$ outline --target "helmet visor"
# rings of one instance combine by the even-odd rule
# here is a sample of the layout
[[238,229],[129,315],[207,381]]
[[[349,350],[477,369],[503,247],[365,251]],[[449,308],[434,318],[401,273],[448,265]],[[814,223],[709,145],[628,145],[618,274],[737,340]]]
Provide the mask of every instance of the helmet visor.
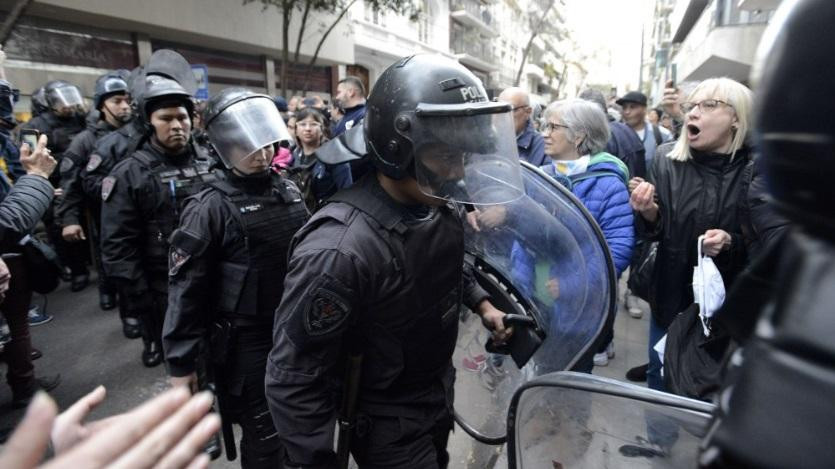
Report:
[[48,91],[48,98],[53,108],[70,107],[83,105],[83,99],[78,88],[74,86],[62,86],[53,88]]
[[419,105],[409,137],[413,141],[415,160],[415,177],[422,192],[429,196],[452,201],[480,205],[508,203],[523,196],[523,185],[513,122],[507,106],[484,102],[485,106],[463,112],[449,112],[430,110],[423,113]]
[[226,167],[231,169],[245,159],[253,155],[257,150],[280,141],[290,139],[289,133],[280,115],[273,102],[269,98],[257,97],[236,102],[225,109],[208,124],[209,139]]

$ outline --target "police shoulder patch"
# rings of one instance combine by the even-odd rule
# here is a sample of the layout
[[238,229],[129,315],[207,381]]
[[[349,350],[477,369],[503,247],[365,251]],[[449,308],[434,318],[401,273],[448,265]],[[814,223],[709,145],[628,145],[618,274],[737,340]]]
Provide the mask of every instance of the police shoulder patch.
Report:
[[307,332],[310,336],[319,336],[327,334],[338,329],[350,315],[350,307],[347,301],[337,294],[329,289],[320,287],[314,294],[312,299],[307,305],[304,316],[304,325]]
[[85,169],[88,172],[94,171],[95,169],[99,167],[102,161],[102,157],[94,152],[90,157]]
[[115,177],[111,176],[106,176],[102,181],[101,196],[103,201],[107,201],[109,197],[112,193],[114,186],[115,188],[116,181]]
[[61,173],[65,173],[69,171],[74,165],[74,161],[70,158],[67,157],[63,158],[59,167],[60,174]]
[[176,276],[183,265],[187,263],[192,256],[184,250],[178,247],[172,246],[169,251],[169,276]]

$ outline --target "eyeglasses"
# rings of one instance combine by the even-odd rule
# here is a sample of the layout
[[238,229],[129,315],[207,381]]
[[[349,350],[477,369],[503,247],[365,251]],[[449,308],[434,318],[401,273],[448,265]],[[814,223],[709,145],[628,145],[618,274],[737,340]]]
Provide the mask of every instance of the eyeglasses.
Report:
[[526,109],[530,107],[529,105],[519,105],[521,106],[514,107],[512,108],[512,112],[515,112],[521,109]]
[[694,108],[698,107],[701,112],[705,113],[709,113],[717,109],[720,104],[733,108],[733,106],[726,102],[720,100],[712,99],[708,99],[697,103],[688,102],[684,103],[681,103],[680,107],[683,113],[686,114],[693,110]]
[[550,122],[545,125],[544,129],[544,133],[547,135],[551,134],[554,131],[558,128],[564,128],[569,129],[569,127],[565,125]]
[[315,129],[321,127],[321,124],[317,122],[297,122],[296,125],[297,128],[311,128]]

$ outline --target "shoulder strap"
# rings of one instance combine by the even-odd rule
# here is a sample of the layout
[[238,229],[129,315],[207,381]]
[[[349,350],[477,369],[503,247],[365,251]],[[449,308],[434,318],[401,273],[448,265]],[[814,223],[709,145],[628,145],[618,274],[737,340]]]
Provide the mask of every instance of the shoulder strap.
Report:
[[403,216],[387,203],[372,193],[370,185],[367,178],[365,183],[355,185],[349,188],[339,191],[328,199],[326,203],[339,202],[347,204],[361,211],[376,221],[382,227],[389,231],[394,231],[400,234],[405,233],[406,227],[403,221]]
[[149,169],[153,170],[162,164],[162,161],[158,158],[156,158],[147,152],[143,150],[137,150],[133,153],[133,157]]
[[658,125],[654,124],[652,124],[653,133],[655,138],[656,144],[657,147],[663,143],[663,137]]
[[[606,152],[601,152],[596,154],[590,159],[589,164],[590,166],[595,164],[604,163],[609,163],[614,165],[618,168],[617,170],[609,169],[600,169],[600,171],[604,171],[616,175],[622,179],[625,184],[627,184],[630,177],[629,169],[625,162],[617,157]],[[591,172],[598,171],[599,170],[595,170]]]

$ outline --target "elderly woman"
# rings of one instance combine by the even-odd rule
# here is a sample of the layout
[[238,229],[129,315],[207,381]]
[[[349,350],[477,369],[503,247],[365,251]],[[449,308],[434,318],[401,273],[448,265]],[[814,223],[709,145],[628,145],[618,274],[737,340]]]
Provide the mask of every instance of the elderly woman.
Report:
[[745,265],[746,254],[737,213],[743,171],[751,156],[746,144],[752,101],[750,89],[726,77],[701,82],[681,105],[685,121],[679,140],[661,146],[647,181],[636,178],[630,181],[632,207],[640,215],[638,224],[647,239],[660,241],[650,290],[652,313],[650,324],[649,363],[647,378],[649,388],[664,389],[658,356],[652,348],[663,335],[675,316],[694,301],[691,285],[692,268],[697,264],[697,238],[704,234],[703,252],[714,259],[727,288]]
[[571,190],[585,206],[600,226],[612,255],[617,275],[628,267],[634,243],[633,217],[629,202],[629,195],[627,189],[628,171],[623,161],[603,151],[610,137],[608,120],[597,104],[581,99],[573,99],[554,102],[546,108],[544,133],[545,141],[545,152],[552,160],[550,165],[546,166],[546,172],[558,173],[569,180]]
[[[588,210],[600,226],[612,255],[617,275],[628,267],[632,254],[634,243],[633,214],[629,204],[629,195],[627,190],[628,170],[622,161],[604,151],[610,135],[608,120],[602,110],[597,104],[582,99],[572,99],[551,103],[544,112],[545,121],[544,128],[545,153],[553,160],[542,169],[568,186]],[[608,324],[597,346],[592,350],[596,352],[596,362],[601,365],[608,360],[607,347],[611,353],[612,324]],[[552,268],[551,277],[547,284],[556,300],[560,290],[572,289],[571,278],[557,275]],[[529,275],[520,274],[519,278],[533,275],[530,261],[519,249],[516,253],[516,273],[528,271]],[[578,362],[573,371],[590,372],[594,363],[590,353]]]

